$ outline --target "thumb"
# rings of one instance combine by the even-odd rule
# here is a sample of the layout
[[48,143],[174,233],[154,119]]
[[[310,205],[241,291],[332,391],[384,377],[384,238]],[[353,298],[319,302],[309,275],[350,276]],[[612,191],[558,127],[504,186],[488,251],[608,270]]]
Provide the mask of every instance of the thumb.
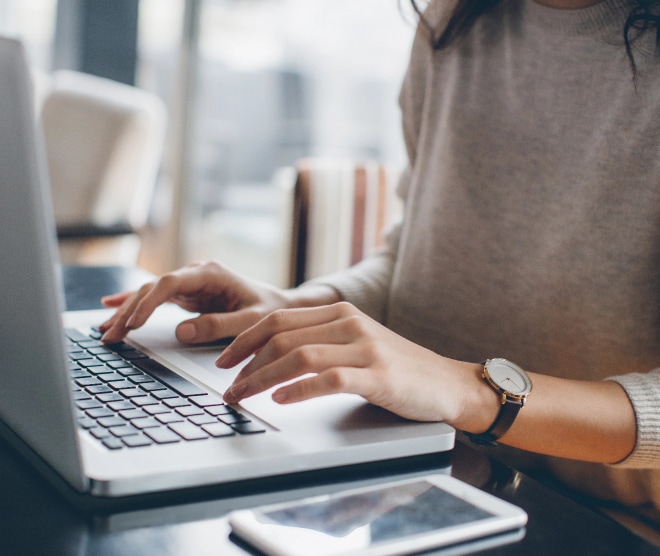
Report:
[[249,327],[256,323],[260,317],[257,312],[250,310],[243,310],[230,313],[203,314],[198,317],[184,321],[177,326],[176,331],[176,336],[179,341],[186,344],[198,344],[214,342],[219,340],[236,336]]

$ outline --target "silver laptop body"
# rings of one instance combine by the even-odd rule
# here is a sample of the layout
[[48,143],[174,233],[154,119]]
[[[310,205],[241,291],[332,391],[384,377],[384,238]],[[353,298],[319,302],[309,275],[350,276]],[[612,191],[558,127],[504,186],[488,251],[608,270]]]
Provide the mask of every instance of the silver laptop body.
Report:
[[[403,420],[352,395],[336,395],[282,407],[271,401],[269,391],[241,403],[241,408],[266,429],[265,433],[110,451],[88,433],[78,427],[63,339],[63,326],[74,327],[84,332],[109,316],[106,311],[63,312],[61,281],[57,271],[55,231],[39,127],[35,123],[33,98],[25,53],[20,41],[0,37],[0,251],[2,255],[0,347],[0,419],[4,433],[27,448],[31,458],[53,470],[79,493],[111,498],[232,482],[447,451],[454,447],[454,429],[443,423],[417,423]],[[218,349],[181,347],[174,337],[174,325],[186,317],[176,306],[162,306],[145,327],[129,336],[129,341],[162,363],[211,392],[222,393],[238,370],[219,370],[213,365]]]

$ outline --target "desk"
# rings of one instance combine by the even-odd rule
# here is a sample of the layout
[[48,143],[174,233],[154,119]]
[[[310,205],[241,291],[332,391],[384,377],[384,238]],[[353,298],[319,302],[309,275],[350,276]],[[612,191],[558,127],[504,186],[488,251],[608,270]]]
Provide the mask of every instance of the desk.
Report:
[[[447,472],[522,507],[530,515],[525,539],[517,543],[484,550],[479,553],[503,555],[647,555],[660,553],[659,548],[637,537],[626,529],[598,513],[467,446],[460,443],[449,457],[429,456],[384,464],[361,466],[347,470],[320,472],[274,479],[266,484],[248,484],[232,491],[189,494],[160,506],[131,508],[107,513],[84,511],[66,501],[56,489],[25,463],[4,441],[0,441],[0,554],[8,556],[46,555],[51,556],[142,556],[156,554],[164,556],[247,555],[251,552],[230,538],[226,515],[231,508],[290,499],[303,495],[327,491],[362,481],[435,471]],[[139,271],[104,267],[100,268],[64,268],[63,280],[67,288],[67,306],[71,309],[87,309],[98,307],[98,294],[134,286],[147,276]]]

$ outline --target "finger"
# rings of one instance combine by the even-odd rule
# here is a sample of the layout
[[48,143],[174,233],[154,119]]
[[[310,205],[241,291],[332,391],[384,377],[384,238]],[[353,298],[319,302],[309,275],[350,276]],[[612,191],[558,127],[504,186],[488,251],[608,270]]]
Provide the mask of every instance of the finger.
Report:
[[255,323],[258,319],[257,312],[250,310],[243,310],[232,313],[210,314],[204,314],[193,319],[187,320],[178,325],[176,332],[177,339],[182,343],[193,344],[209,343],[222,339],[236,336],[247,328]]
[[101,331],[105,330],[102,341],[109,344],[121,341],[132,328],[130,325],[135,309],[143,298],[155,287],[155,283],[149,283],[144,285],[135,293],[128,297],[124,303],[119,308],[113,317],[101,326]]
[[226,403],[236,403],[241,400],[266,390],[276,385],[310,373],[316,373],[321,374],[332,368],[341,367],[347,367],[360,368],[362,360],[358,348],[354,345],[337,346],[333,345],[305,345],[266,365],[259,367],[252,366],[253,360],[239,374],[230,388],[225,392],[224,396]]
[[[304,372],[316,372],[330,365],[338,365],[337,355],[332,349],[338,346],[352,344],[359,348],[359,336],[353,332],[355,327],[347,324],[353,317],[347,319],[340,319],[323,324],[298,330],[294,330],[277,334],[255,353],[255,357],[240,371],[235,380],[242,380],[258,370],[295,353],[297,359],[288,364],[302,368]],[[352,361],[344,360],[341,364],[357,366],[365,366],[369,364],[368,353],[355,349],[352,353],[353,357]],[[326,360],[320,358],[319,346],[327,347]]]
[[346,303],[340,303],[332,305],[312,308],[294,309],[276,311],[267,316],[240,334],[215,362],[218,367],[227,368],[234,366],[261,348],[272,338],[278,334],[289,331],[298,331],[330,322],[342,316],[354,315],[358,311]]
[[100,299],[103,306],[110,308],[114,308],[119,307],[132,295],[136,292],[122,292],[120,293],[104,296]]
[[117,311],[107,320],[98,327],[103,333],[110,329],[118,323],[122,317],[126,312],[128,308],[131,304],[134,297],[138,295],[136,291],[127,296],[123,303],[119,306]]
[[272,395],[272,399],[278,403],[283,404],[294,403],[318,397],[340,393],[362,394],[363,387],[361,385],[362,379],[359,375],[363,369],[336,367],[319,374],[296,381],[277,389]]
[[159,306],[169,301],[175,301],[176,296],[182,292],[186,292],[199,287],[199,276],[189,266],[164,275],[154,282],[145,285],[138,291],[137,295],[125,308],[121,308],[114,328],[124,336],[128,331],[141,327]]
[[160,278],[148,288],[140,291],[141,295],[136,299],[134,304],[130,308],[130,315],[127,315],[127,319],[126,324],[129,329],[135,329],[141,327],[159,306],[169,301],[184,289],[188,289],[189,286],[185,279],[190,276],[184,272],[188,269],[181,269],[165,275]]

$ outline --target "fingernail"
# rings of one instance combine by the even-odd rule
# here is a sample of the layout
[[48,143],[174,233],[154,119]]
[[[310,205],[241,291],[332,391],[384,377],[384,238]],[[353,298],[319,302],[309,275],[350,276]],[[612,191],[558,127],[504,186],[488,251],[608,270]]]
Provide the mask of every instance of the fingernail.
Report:
[[236,403],[242,399],[247,390],[247,385],[244,383],[240,383],[230,387],[223,396],[225,402],[231,404]]
[[289,398],[289,397],[286,391],[285,391],[281,389],[276,391],[275,391],[272,396],[273,401],[277,403],[285,403]]
[[134,329],[136,321],[135,315],[132,315],[126,322],[125,327],[128,329]]
[[225,348],[215,361],[215,365],[220,368],[229,368],[231,365],[231,353],[229,349]]
[[194,341],[197,335],[197,331],[195,325],[191,323],[181,323],[177,328],[177,337],[180,341],[188,343]]

